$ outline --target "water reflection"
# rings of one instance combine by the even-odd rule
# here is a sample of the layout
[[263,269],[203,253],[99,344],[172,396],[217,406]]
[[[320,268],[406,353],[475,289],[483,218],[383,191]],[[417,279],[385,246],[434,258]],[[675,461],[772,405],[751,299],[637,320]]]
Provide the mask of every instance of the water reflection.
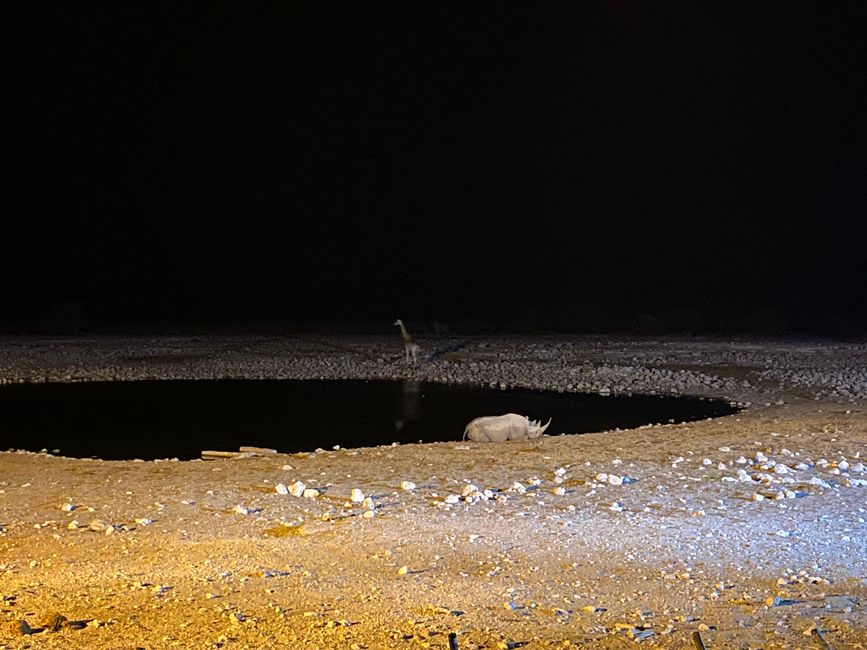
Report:
[[394,431],[401,431],[406,423],[411,421],[420,419],[421,413],[419,401],[421,396],[421,382],[417,380],[407,380],[402,382],[401,389],[400,400],[395,413],[399,416],[394,422]]

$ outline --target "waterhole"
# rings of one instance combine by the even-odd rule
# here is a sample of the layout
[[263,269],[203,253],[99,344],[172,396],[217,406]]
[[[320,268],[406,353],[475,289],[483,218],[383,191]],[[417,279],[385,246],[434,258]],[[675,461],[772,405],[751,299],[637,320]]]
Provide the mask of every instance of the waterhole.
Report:
[[236,450],[243,445],[273,448],[281,452],[310,451],[337,445],[346,448],[387,444],[461,440],[465,425],[475,417],[515,412],[543,422],[553,418],[547,434],[573,434],[658,423],[687,421],[731,414],[736,410],[727,402],[685,397],[635,396],[609,396],[524,390],[503,390],[412,381],[280,380],[223,380],[215,381],[160,381],[17,385],[0,388],[0,448],[45,450],[67,456],[112,459],[199,458],[202,450]]

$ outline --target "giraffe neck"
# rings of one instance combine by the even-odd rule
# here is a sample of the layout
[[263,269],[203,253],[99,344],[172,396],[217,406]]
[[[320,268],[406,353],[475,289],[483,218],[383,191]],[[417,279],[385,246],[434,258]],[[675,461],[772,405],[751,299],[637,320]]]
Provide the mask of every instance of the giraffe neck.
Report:
[[401,332],[402,337],[405,343],[411,343],[412,339],[410,335],[406,329],[402,321],[399,325]]

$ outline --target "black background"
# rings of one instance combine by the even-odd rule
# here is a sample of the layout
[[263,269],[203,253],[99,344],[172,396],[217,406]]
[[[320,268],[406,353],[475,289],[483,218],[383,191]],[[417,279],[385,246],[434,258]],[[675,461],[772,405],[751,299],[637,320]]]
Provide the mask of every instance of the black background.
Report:
[[3,110],[3,198],[0,320],[13,330],[76,318],[69,301],[81,301],[94,329],[121,321],[376,321],[473,318],[497,325],[520,321],[530,328],[715,330],[728,328],[863,334],[867,300],[865,265],[865,130],[863,32],[842,4],[799,3],[598,3],[451,3],[248,5],[200,3],[111,7],[69,3],[58,7],[5,3],[2,8]]

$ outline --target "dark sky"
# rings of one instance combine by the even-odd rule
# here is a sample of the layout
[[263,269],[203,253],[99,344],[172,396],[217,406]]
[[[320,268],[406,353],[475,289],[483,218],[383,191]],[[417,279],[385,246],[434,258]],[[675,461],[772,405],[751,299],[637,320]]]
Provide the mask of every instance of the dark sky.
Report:
[[532,311],[583,309],[586,303],[619,315],[692,306],[707,315],[772,310],[790,322],[867,318],[865,88],[864,30],[838,3],[681,3],[661,9],[657,3],[479,3],[240,4],[127,2],[119,10],[70,2],[53,10],[24,3],[2,3],[4,182],[0,321],[32,318],[60,301],[79,300],[100,320],[162,320],[476,318],[502,322]]

